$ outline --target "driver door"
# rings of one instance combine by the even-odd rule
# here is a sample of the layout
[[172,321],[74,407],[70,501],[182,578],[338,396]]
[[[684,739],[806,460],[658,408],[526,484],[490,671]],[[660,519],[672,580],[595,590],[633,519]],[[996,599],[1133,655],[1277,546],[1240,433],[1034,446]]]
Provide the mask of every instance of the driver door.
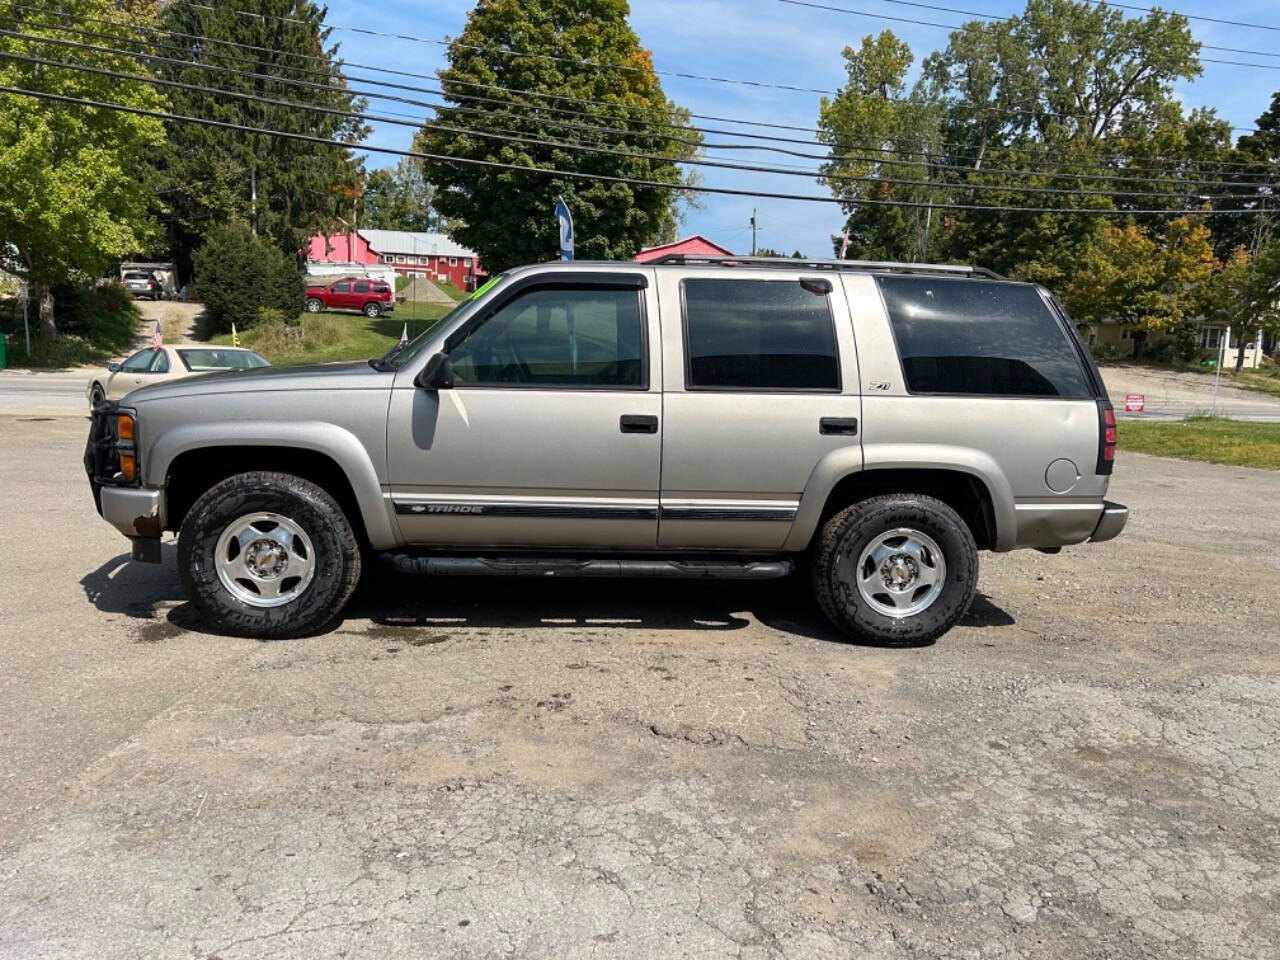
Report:
[[657,539],[662,405],[656,305],[646,271],[547,274],[514,286],[504,297],[444,342],[454,373],[454,388],[430,390],[412,385],[415,371],[402,371],[393,390],[388,427],[388,472],[391,498],[405,541],[418,545],[635,549],[655,547]]

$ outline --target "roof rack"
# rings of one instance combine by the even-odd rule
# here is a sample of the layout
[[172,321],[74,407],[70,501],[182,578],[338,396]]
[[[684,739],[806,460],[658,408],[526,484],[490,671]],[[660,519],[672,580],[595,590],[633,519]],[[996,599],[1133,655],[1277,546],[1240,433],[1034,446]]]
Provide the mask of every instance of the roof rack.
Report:
[[718,256],[691,254],[668,254],[648,262],[657,265],[700,265],[734,267],[761,267],[781,269],[807,269],[861,272],[883,272],[951,275],[1003,280],[1007,278],[986,268],[964,265],[909,263],[882,261],[740,256]]

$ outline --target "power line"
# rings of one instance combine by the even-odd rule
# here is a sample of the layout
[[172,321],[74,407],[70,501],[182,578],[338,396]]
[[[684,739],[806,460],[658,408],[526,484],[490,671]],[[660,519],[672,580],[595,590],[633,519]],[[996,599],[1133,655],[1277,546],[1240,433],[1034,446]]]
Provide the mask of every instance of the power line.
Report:
[[[597,68],[647,73],[650,68],[636,67],[625,64],[611,64],[592,60],[513,50],[419,36],[323,22],[324,26],[332,30],[340,30],[389,39],[396,39],[430,45],[449,47],[457,46],[486,53],[547,60]],[[771,82],[658,70],[654,68],[652,72],[656,75],[695,80],[827,95],[838,95],[839,91]],[[235,14],[263,20],[309,23],[298,18],[259,14],[255,12],[232,10]],[[1087,115],[1075,115],[1043,110],[1015,111],[1032,117],[1049,115],[1072,119],[1094,119]],[[218,8],[188,0],[180,0],[191,6],[214,11]],[[1238,65],[1280,70],[1280,65],[1250,64]],[[1202,62],[1228,62],[1208,60],[1200,57]],[[949,25],[947,29],[959,29]]]
[[675,192],[743,196],[833,204],[868,205],[995,212],[1036,213],[1113,216],[1152,215],[1168,216],[1251,215],[1261,211],[1256,210],[1142,209],[1120,210],[1104,208],[1031,207],[1007,205],[984,205],[866,198],[853,201],[811,194],[793,194],[722,187],[711,187],[553,168],[534,167],[499,161],[458,157],[365,144],[355,145],[312,135],[140,108],[113,102],[0,85],[0,93],[117,111],[173,122],[190,123],[329,146],[347,150],[357,149],[459,165],[480,167],[600,182],[611,182]]
[[[1280,31],[1280,26],[1254,23],[1194,14],[1171,10],[1163,12],[1171,12],[1192,20],[1271,31]],[[1146,7],[1112,0],[1105,0],[1105,6],[1132,10],[1149,13],[1158,12],[1155,8]],[[1081,2],[1100,6],[1104,0],[1081,0]],[[905,2],[905,0],[886,0],[886,2]]]
[[[806,0],[778,0],[778,2],[799,6],[838,12],[852,15],[885,19],[900,20],[912,24],[958,30],[961,26],[895,17]],[[1018,14],[1000,15],[926,3],[914,2],[910,0],[883,0],[885,3],[957,14],[989,21],[1003,21],[1019,19]],[[1268,57],[1280,57],[1280,53],[1273,51],[1264,51],[1221,46],[1199,42],[1201,49]],[[1120,7],[1124,4],[1107,3],[1108,6]]]
[[[321,84],[253,72],[238,71],[227,67],[165,57],[158,55],[0,30],[0,34],[55,45],[115,54],[211,72],[247,76],[279,84],[333,91],[332,82]],[[962,165],[904,160],[895,156],[900,150],[867,145],[852,145],[858,149],[883,155],[879,158],[844,154],[830,154],[820,157],[795,151],[750,144],[714,144],[704,144],[709,149],[756,149],[813,159],[850,159],[866,162],[891,162],[899,165],[932,167],[936,169],[948,168],[959,172],[973,169]],[[511,102],[469,94],[454,93],[439,89],[427,88],[338,74],[339,78],[351,82],[368,83],[389,88],[443,95],[452,99],[512,106]],[[691,129],[700,132],[742,137],[770,142],[782,142],[818,146],[810,140],[696,126],[692,125],[688,128],[671,123],[660,124],[648,121],[645,126],[684,131]],[[1119,175],[1087,174],[1057,174],[988,168],[987,172],[1026,176],[1055,175],[1070,179],[1094,179],[1139,182],[1161,179]],[[442,110],[476,113],[472,108],[456,107],[361,89],[348,88],[348,92],[374,98]],[[1263,176],[1249,171],[1255,164],[1218,160],[1219,169],[1206,171],[1210,173],[1227,173],[1230,168],[1245,168],[1243,175]],[[598,119],[598,114],[550,107],[540,104],[533,104],[528,107],[555,113]],[[682,138],[659,134],[646,134],[641,131],[626,130],[626,135],[645,136],[679,142]],[[1223,184],[1216,180],[1193,181],[1175,174],[1174,179],[1187,183],[1249,186],[1245,183]],[[1125,169],[1140,172],[1169,173],[1168,168],[1126,167]],[[546,122],[567,128],[571,126],[588,129],[588,125],[580,125],[542,118]],[[507,88],[494,88],[518,95],[529,93],[535,96],[550,96],[531,91],[520,91]],[[312,75],[322,76],[331,82],[335,74],[311,70]],[[63,27],[55,28],[82,35],[103,36]],[[1119,159],[1127,162],[1129,158],[1121,156],[1095,158],[1100,162]],[[532,118],[526,118],[504,114],[517,122],[532,122]],[[583,101],[608,106],[617,106],[604,101]],[[107,36],[125,42],[138,42],[127,38]],[[590,128],[609,132],[618,128]],[[1174,162],[1186,164],[1186,158],[1176,158]],[[732,123],[742,122],[732,118],[720,118]],[[284,67],[302,73],[304,68]],[[151,46],[160,47],[166,46],[148,41]],[[250,62],[229,57],[234,62]],[[492,116],[494,111],[478,111]],[[1153,160],[1168,160],[1172,158],[1157,157]],[[971,147],[975,145],[956,144],[960,147]],[[1043,162],[1048,162],[1050,154],[1046,154]],[[186,51],[175,46],[175,50]]]
[[[777,0],[779,2],[797,6],[840,12],[851,15],[955,31],[963,30],[963,24],[949,24],[859,10],[803,0]],[[1239,61],[1200,57],[1198,62],[1256,68],[1280,70],[1280,64],[1262,64]],[[940,10],[992,20],[1005,20],[1011,18],[932,5],[928,5],[928,9]],[[1276,53],[1247,50],[1217,46],[1201,43],[1202,48],[1228,52],[1243,53],[1264,56],[1280,56]],[[926,6],[922,4],[909,4],[913,6]]]
[[[299,109],[357,120],[387,123],[497,141],[658,162],[674,162],[717,169],[824,180],[837,183],[907,186],[926,190],[983,192],[990,191],[1021,195],[1049,195],[1112,198],[1160,198],[1167,196],[1151,191],[1091,190],[1061,187],[1045,187],[900,178],[887,176],[860,176],[835,173],[827,174],[808,169],[792,169],[696,158],[680,159],[664,155],[617,149],[571,141],[555,140],[434,123],[424,119],[401,119],[364,112],[264,97],[259,95],[122,72],[100,67],[56,61],[0,51],[1,58],[90,73],[113,78],[218,95],[290,109]],[[1247,198],[1237,194],[1196,195],[1198,200],[1242,200]]]

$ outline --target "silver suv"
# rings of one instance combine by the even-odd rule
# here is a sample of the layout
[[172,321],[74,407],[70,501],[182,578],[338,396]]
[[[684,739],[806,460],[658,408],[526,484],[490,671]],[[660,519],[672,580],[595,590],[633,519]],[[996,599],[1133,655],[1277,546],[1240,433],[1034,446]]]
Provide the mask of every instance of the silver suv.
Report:
[[1116,537],[1128,510],[1105,500],[1115,445],[1114,415],[1099,374],[1064,310],[1046,289],[967,267],[825,261],[672,258],[655,264],[579,263],[527,266],[498,276],[421,337],[377,360],[204,376],[145,388],[96,407],[85,460],[99,512],[133,542],[133,558],[158,563],[162,531],[177,531],[179,574],[189,599],[222,628],[251,637],[280,637],[314,632],[342,611],[371,553],[385,553],[401,569],[428,574],[595,576],[761,579],[786,576],[803,557],[820,607],[848,634],[890,643],[928,642],[962,618],[976,590],[979,550],[1042,549]]

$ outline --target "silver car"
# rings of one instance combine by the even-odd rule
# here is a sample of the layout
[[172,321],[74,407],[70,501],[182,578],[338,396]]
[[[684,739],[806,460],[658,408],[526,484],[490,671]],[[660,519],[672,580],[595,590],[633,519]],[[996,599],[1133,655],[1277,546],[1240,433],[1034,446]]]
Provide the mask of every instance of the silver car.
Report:
[[336,617],[352,593],[369,552],[387,553],[401,569],[426,574],[763,578],[787,576],[805,556],[818,605],[848,634],[888,643],[930,642],[962,618],[975,592],[980,550],[1044,549],[1116,537],[1128,512],[1105,499],[1115,451],[1114,416],[1104,386],[1070,319],[1047,289],[966,267],[793,260],[671,258],[661,263],[553,263],[513,270],[496,278],[416,340],[375,360],[202,377],[137,390],[96,413],[84,459],[99,511],[133,542],[133,557],[156,562],[163,530],[178,532],[178,572],[191,601],[223,628],[250,636],[290,636],[315,631]]

